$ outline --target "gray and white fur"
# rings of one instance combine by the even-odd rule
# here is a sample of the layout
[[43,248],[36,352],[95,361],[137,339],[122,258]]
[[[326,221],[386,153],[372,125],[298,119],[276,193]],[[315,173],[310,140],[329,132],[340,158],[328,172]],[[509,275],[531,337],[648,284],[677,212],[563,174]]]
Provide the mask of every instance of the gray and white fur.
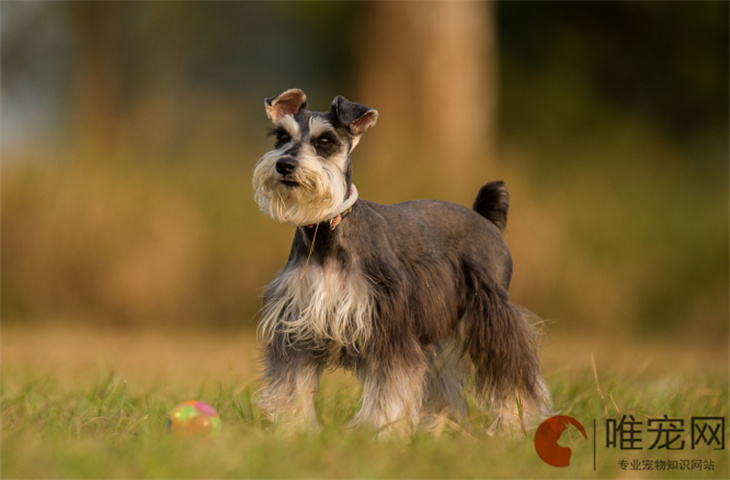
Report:
[[287,264],[266,289],[259,332],[263,348],[263,375],[266,385],[261,394],[261,406],[274,422],[317,428],[318,422],[313,402],[325,367],[340,367],[353,371],[362,383],[361,405],[351,424],[371,428],[385,436],[395,432],[409,434],[430,413],[466,414],[465,389],[471,385],[477,398],[488,403],[495,417],[491,431],[524,432],[550,413],[550,396],[541,376],[537,353],[537,332],[527,313],[511,304],[508,294],[513,262],[501,234],[506,224],[509,196],[503,182],[487,183],[478,193],[473,209],[442,201],[422,200],[386,206],[359,198],[353,185],[350,155],[363,133],[377,122],[378,111],[336,96],[328,112],[310,112],[303,91],[292,89],[264,101],[268,117],[274,122],[275,149],[264,155],[256,165],[253,180],[255,199],[262,211],[274,219],[297,226]]

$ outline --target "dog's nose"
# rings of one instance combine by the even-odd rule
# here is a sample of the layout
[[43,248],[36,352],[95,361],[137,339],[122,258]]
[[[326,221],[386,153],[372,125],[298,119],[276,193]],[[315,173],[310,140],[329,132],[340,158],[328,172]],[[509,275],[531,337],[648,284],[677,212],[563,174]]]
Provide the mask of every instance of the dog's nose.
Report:
[[281,175],[285,175],[293,173],[296,168],[296,161],[293,157],[289,156],[285,156],[278,159],[275,166],[276,171]]

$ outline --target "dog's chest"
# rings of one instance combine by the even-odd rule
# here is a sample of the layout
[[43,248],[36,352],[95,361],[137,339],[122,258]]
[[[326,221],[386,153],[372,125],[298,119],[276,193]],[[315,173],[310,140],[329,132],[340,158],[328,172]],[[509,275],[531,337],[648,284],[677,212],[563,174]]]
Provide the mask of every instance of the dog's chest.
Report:
[[260,329],[265,341],[272,341],[277,334],[282,334],[286,341],[296,344],[323,345],[333,343],[342,346],[352,346],[356,348],[369,339],[371,328],[371,318],[373,310],[373,299],[370,286],[365,277],[356,270],[346,270],[336,265],[311,265],[307,267],[288,267],[268,286]]

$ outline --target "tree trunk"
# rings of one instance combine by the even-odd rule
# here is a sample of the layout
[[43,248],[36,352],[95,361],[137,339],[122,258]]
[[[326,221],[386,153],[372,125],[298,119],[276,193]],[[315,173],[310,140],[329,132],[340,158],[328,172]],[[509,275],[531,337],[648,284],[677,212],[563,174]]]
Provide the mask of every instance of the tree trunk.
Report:
[[122,67],[122,22],[120,17],[123,12],[120,4],[113,2],[80,2],[69,4],[69,13],[74,24],[76,36],[72,106],[74,120],[76,145],[83,157],[99,161],[100,157],[114,150],[121,133],[122,108],[121,93],[123,68]]
[[424,188],[437,189],[432,195],[455,194],[459,201],[470,202],[480,186],[488,181],[489,167],[495,164],[495,141],[497,85],[497,61],[494,3],[478,2],[374,2],[368,5],[363,29],[358,37],[362,39],[361,59],[358,80],[360,96],[357,100],[380,110],[377,133],[370,133],[367,161],[375,184],[382,186],[383,193],[397,189],[388,200],[400,199],[404,192],[421,194]]

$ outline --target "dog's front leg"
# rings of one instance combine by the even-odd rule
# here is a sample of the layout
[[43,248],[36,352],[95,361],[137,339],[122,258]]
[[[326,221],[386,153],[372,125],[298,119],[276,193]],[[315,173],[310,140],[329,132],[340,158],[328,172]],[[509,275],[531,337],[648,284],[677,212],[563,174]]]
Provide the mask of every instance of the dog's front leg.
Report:
[[313,429],[319,429],[319,423],[315,412],[314,401],[319,385],[324,366],[322,362],[311,352],[280,348],[270,344],[265,348],[264,365],[265,369],[264,374],[265,379],[268,383],[260,396],[260,406],[274,424],[290,430]]
[[356,368],[356,373],[362,383],[363,390],[361,402],[361,408],[350,425],[354,427],[367,426],[373,428],[377,433],[379,438],[386,438],[394,434],[409,435],[418,423],[423,403],[424,381],[427,365],[419,349],[414,349],[412,356],[404,353],[388,358],[372,356]]

